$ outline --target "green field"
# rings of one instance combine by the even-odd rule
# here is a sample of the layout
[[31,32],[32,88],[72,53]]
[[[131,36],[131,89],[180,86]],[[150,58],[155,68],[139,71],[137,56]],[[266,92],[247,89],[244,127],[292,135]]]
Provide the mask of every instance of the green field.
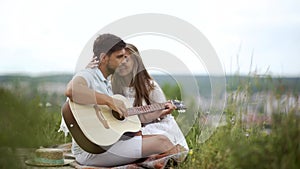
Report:
[[[186,136],[189,146],[191,150],[186,161],[175,168],[203,168],[214,169],[218,168],[222,169],[226,168],[231,169],[275,168],[286,169],[300,168],[300,108],[299,95],[300,87],[298,77],[292,78],[283,78],[248,76],[226,76],[227,102],[223,114],[225,125],[219,126],[206,142],[200,143],[198,139],[203,131],[201,120],[206,116],[205,112],[196,112],[195,122]],[[48,146],[70,142],[70,135],[66,139],[63,134],[57,132],[60,122],[60,107],[66,98],[63,95],[63,91],[66,84],[73,76],[68,74],[64,75],[57,75],[33,77],[31,76],[0,76],[0,148],[2,152],[0,156],[0,168],[20,168],[21,165],[15,161],[17,148],[37,148],[41,146]],[[162,76],[155,76],[155,78],[162,86],[168,98],[180,97],[179,88],[180,84],[176,85],[173,80]],[[209,77],[203,76],[196,77],[200,92],[203,97],[208,97],[210,89]],[[249,113],[255,113],[257,118],[250,121],[244,120]],[[271,110],[265,108],[267,103],[272,105],[271,114],[266,113]],[[270,119],[259,118],[268,116]],[[254,106],[256,112],[251,112]],[[239,100],[239,95],[244,96]],[[266,103],[267,98],[270,100]]]

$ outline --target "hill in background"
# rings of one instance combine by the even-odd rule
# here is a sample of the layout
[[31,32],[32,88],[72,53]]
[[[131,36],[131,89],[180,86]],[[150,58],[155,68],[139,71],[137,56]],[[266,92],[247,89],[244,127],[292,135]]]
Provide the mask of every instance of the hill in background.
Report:
[[[30,91],[35,92],[45,92],[49,94],[54,93],[59,94],[63,94],[66,86],[68,82],[72,79],[73,74],[58,74],[56,75],[30,76],[26,75],[4,75],[0,76],[0,87],[8,89],[23,89],[27,88],[27,91],[22,91],[25,93]],[[282,77],[278,78],[274,77],[260,77],[238,76],[226,76],[226,83],[227,91],[232,91],[237,90],[240,84],[251,84],[251,90],[254,92],[266,91],[271,90],[275,88],[282,90],[282,92],[287,92],[300,93],[300,77]],[[184,81],[191,76],[177,75],[173,76],[159,75],[153,75],[154,79],[161,85],[167,84],[172,86],[179,85],[176,81]],[[210,94],[206,92],[210,90],[211,85],[210,80],[211,76],[196,76],[192,78],[196,81],[199,88],[200,93],[205,96]],[[213,78],[218,78],[217,76]]]

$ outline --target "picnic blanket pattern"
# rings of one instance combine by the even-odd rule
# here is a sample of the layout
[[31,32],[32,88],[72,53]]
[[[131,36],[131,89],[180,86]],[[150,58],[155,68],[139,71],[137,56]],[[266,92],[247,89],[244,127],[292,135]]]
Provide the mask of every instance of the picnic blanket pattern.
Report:
[[101,167],[87,166],[81,165],[79,164],[75,161],[70,164],[71,166],[77,169],[161,169],[168,168],[171,166],[175,166],[184,161],[186,158],[188,154],[188,151],[184,151],[179,153],[166,156],[158,155],[153,155],[149,157],[135,163],[125,165],[121,166],[111,167]]

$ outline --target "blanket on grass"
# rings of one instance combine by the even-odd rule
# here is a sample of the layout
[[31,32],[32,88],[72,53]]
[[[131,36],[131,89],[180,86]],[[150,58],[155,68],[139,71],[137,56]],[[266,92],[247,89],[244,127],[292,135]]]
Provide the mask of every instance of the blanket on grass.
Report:
[[188,152],[189,151],[185,151],[179,153],[166,156],[158,155],[154,155],[147,158],[143,159],[140,160],[135,163],[125,165],[121,166],[111,167],[100,167],[88,166],[84,166],[79,164],[75,161],[69,165],[77,169],[146,169],[162,169],[167,168],[178,165],[178,164],[182,162],[186,159]]
[[[121,166],[111,167],[103,167],[87,166],[81,165],[75,161],[70,164],[70,166],[75,168],[78,169],[163,169],[172,167],[178,165],[178,164],[184,162],[188,155],[189,150],[188,152],[187,150],[183,151],[181,150],[180,152],[176,154],[166,155],[162,154],[158,155],[153,155],[147,158],[141,159],[137,161],[134,163]],[[71,152],[71,143],[69,143],[65,144],[52,146],[50,147],[55,148],[63,149],[64,151],[64,158],[69,159],[75,159],[75,158]]]

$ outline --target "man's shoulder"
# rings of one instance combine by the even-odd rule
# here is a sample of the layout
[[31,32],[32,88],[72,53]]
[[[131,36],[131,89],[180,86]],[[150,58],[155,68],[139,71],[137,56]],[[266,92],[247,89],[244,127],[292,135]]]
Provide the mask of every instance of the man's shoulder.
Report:
[[95,70],[90,68],[85,68],[87,69],[83,69],[77,72],[75,76],[79,76],[88,77],[90,76],[91,77],[95,75],[96,73],[96,71]]
[[96,82],[104,82],[105,80],[105,79],[101,71],[97,68],[87,68],[82,70],[81,70],[75,75],[76,76],[74,77],[79,76],[83,78],[87,81]]

